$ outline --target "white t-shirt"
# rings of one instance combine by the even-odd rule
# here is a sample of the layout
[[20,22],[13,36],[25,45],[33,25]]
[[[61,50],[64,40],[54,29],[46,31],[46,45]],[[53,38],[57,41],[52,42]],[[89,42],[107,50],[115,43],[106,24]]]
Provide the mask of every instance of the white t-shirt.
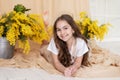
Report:
[[[72,57],[73,55],[71,54],[74,54],[75,59],[77,57],[83,56],[88,50],[88,47],[84,40],[80,38],[77,38],[76,41],[76,45],[74,46],[75,48],[74,53],[71,53],[71,50],[70,53]],[[58,55],[58,53],[59,53],[54,41],[54,39],[52,38],[49,44],[47,49],[53,53],[53,54]]]

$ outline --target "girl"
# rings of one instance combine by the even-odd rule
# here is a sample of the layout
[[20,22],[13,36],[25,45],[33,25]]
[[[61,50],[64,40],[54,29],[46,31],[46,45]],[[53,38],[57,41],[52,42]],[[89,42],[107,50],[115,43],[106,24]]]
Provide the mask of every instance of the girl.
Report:
[[80,31],[72,17],[70,15],[64,14],[57,18],[57,19],[54,24],[53,29],[53,37],[50,42],[47,49],[51,52],[52,52],[53,63],[56,69],[63,73],[66,76],[72,76],[80,67],[82,65],[88,66],[89,62],[88,64],[88,54],[89,50],[87,44],[87,40],[81,35]]

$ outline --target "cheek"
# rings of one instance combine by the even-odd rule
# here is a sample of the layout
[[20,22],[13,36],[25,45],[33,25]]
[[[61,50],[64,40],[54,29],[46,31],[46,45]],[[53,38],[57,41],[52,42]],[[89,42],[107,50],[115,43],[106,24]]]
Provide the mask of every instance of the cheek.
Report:
[[75,32],[72,30],[66,31],[70,34],[73,34]]
[[74,33],[74,31],[72,29],[69,33],[71,34],[69,35],[73,35]]
[[56,32],[57,36],[61,35],[60,34],[60,32]]

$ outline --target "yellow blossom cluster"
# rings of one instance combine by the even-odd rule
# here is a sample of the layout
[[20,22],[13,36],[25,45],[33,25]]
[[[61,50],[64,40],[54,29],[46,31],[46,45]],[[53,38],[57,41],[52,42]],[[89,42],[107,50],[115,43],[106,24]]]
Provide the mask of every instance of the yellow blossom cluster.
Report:
[[95,38],[99,40],[103,40],[105,35],[108,31],[108,26],[110,26],[110,24],[109,23],[105,24],[99,25],[97,20],[93,20],[89,17],[87,15],[85,12],[81,12],[80,15],[80,20],[77,20],[76,22],[79,27],[82,34],[88,39]]
[[29,39],[39,43],[41,44],[43,40],[48,40],[49,37],[47,32],[46,32],[44,23],[42,15],[32,14],[27,14],[20,12],[12,11],[8,13],[3,15],[0,19],[0,37],[6,37],[6,38],[10,43],[10,45],[13,45],[13,47],[18,39],[19,47],[23,49],[23,52],[27,54],[28,52],[29,54],[30,47],[28,39],[29,41]]

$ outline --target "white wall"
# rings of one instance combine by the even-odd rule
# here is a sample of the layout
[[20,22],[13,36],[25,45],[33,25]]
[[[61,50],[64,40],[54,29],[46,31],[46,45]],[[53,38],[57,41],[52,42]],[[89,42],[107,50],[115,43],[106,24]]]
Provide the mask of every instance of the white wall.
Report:
[[113,26],[109,28],[109,32],[108,33],[105,37],[103,41],[101,42],[98,41],[98,43],[101,47],[106,48],[115,53],[118,53],[120,56],[120,48],[119,50],[120,46],[120,0],[89,0],[90,4],[90,11],[92,19],[98,19],[100,23],[100,24],[109,22],[109,23]]
[[120,41],[120,0],[89,0],[90,4],[90,8],[91,16],[93,19],[98,19],[100,23],[101,25],[101,23],[105,23],[110,22],[108,23],[112,24],[112,28],[111,26],[107,35],[106,34],[104,41],[107,41],[105,40],[110,41]]

